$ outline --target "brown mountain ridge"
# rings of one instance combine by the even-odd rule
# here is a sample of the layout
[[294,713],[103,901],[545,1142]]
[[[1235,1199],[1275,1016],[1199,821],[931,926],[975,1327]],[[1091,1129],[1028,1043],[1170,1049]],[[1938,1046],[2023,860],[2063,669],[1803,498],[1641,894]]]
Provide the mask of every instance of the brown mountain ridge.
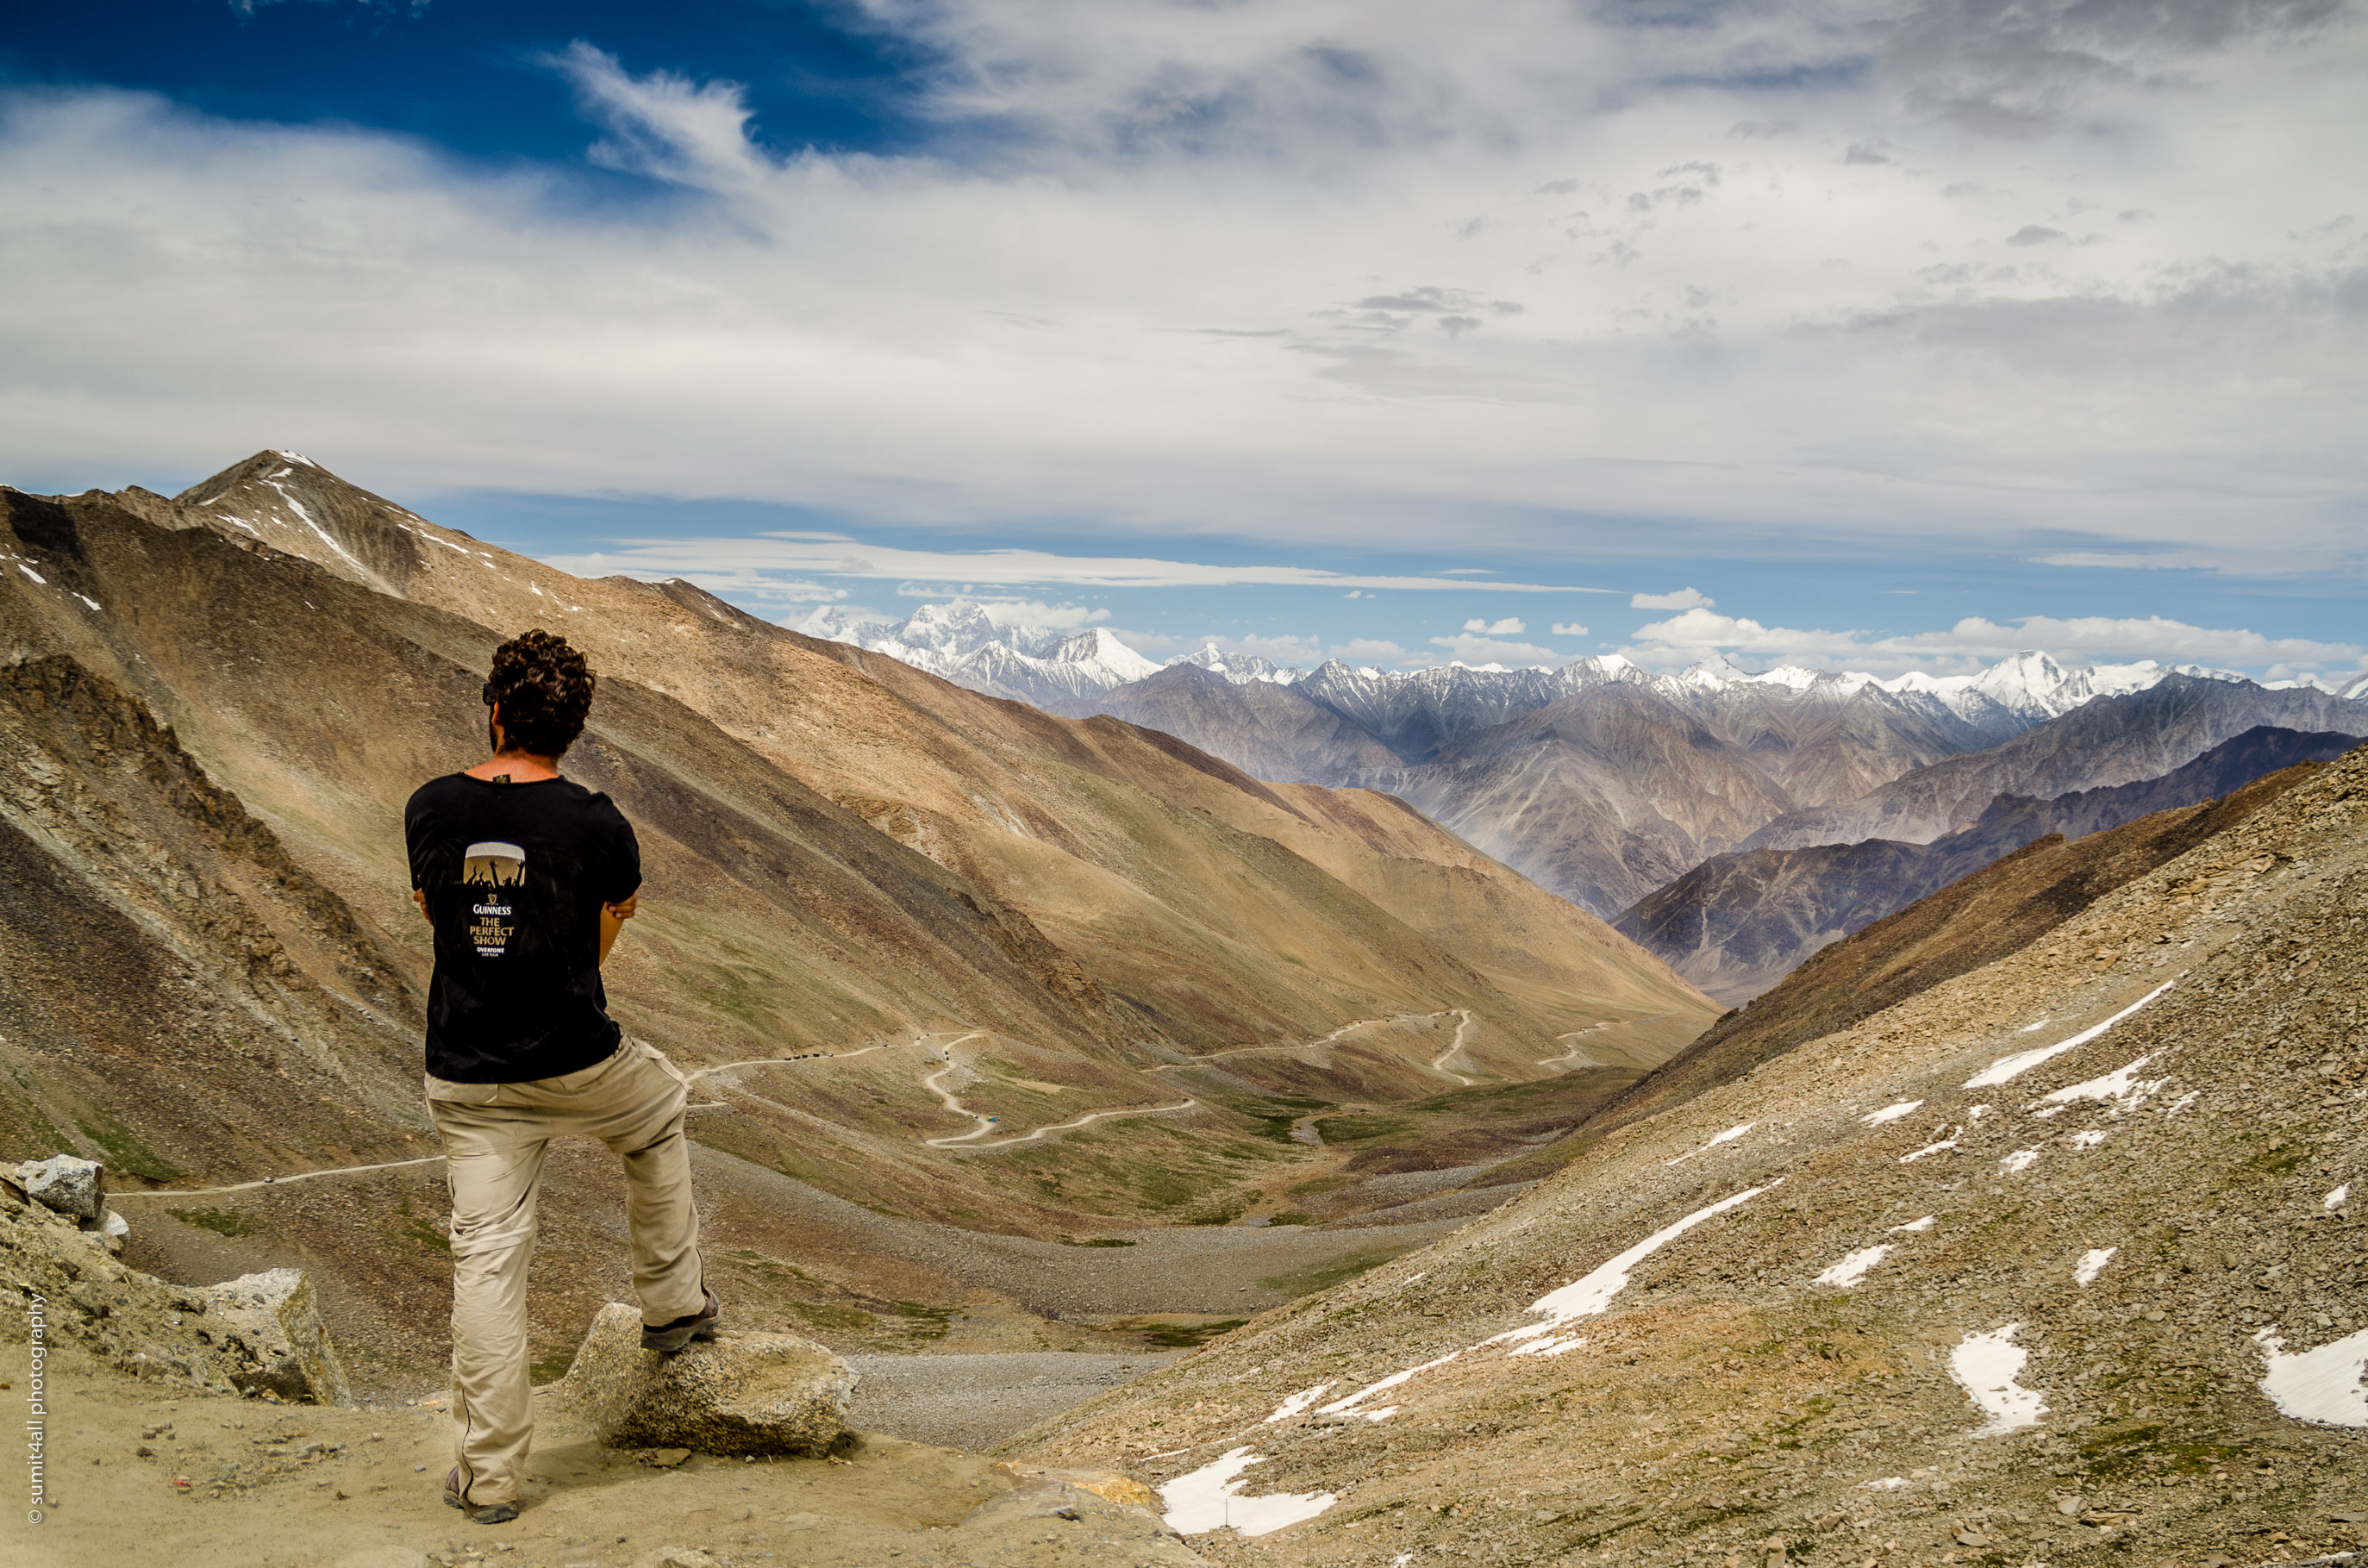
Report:
[[[0,903],[0,1154],[104,1153],[127,1183],[202,1194],[135,1229],[132,1261],[173,1278],[217,1278],[285,1261],[311,1265],[359,1376],[413,1379],[438,1356],[441,1184],[432,1163],[215,1195],[268,1175],[429,1159],[416,1078],[426,935],[409,903],[398,812],[416,782],[475,758],[482,668],[500,638],[536,623],[571,635],[602,673],[601,699],[568,770],[618,800],[641,832],[649,892],[609,977],[618,1017],[700,1076],[701,1176],[735,1293],[758,1318],[894,1338],[972,1302],[982,1333],[1043,1334],[1044,1315],[1235,1307],[1287,1298],[1300,1269],[1365,1264],[1452,1224],[1453,1205],[1396,1230],[1252,1232],[1246,1223],[1283,1210],[1349,1216],[1403,1199],[1373,1175],[1407,1166],[1482,1166],[1575,1121],[1697,1031],[1717,1009],[1651,956],[1383,796],[1260,782],[1171,738],[1110,720],[1063,721],[765,623],[686,585],[578,580],[431,524],[289,453],[262,453],[170,500],[142,492],[44,498],[0,490],[0,741],[11,763],[0,841],[17,871]],[[624,1284],[598,1165],[555,1161],[535,1338],[554,1353]],[[1139,1232],[1143,1284],[1073,1281],[1059,1238]],[[1571,1072],[1561,1036],[1611,1029],[1626,1051]],[[1335,1113],[1361,1138],[1310,1144],[1292,1126]],[[1176,1247],[1205,1265],[1162,1270]]]

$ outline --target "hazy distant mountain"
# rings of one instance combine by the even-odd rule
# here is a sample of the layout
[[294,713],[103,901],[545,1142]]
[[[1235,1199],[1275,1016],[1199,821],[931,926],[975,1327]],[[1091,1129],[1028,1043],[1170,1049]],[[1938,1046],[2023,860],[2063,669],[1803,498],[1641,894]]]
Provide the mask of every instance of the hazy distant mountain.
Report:
[[1657,676],[1618,656],[1579,660],[1555,670],[1444,667],[1400,674],[1329,663],[1291,683],[1262,681],[1253,688],[1210,680],[1197,659],[1105,694],[1088,707],[1171,733],[1257,774],[1383,790],[1399,796],[1547,888],[1607,915],[1778,817],[1807,805],[1853,799],[1914,768],[1988,745],[2087,700],[2100,683],[2126,687],[2159,677],[2155,666],[2070,670],[2031,653],[1972,676],[1891,682],[1786,667],[1753,676],[1723,664]]
[[[2151,661],[2118,665],[2063,665],[2041,652],[2021,653],[1974,674],[1935,677],[1919,672],[1889,678],[1785,666],[1753,675],[1721,658],[1671,676],[1650,673],[1618,654],[1581,658],[1560,666],[1446,665],[1417,671],[1386,671],[1330,661],[1312,670],[1282,665],[1254,654],[1226,653],[1212,643],[1165,665],[1198,666],[1234,683],[1300,687],[1310,699],[1347,717],[1408,762],[1420,762],[1458,735],[1509,720],[1607,682],[1647,685],[1674,700],[1728,691],[1821,688],[1845,696],[1873,687],[1909,710],[1961,730],[1968,748],[1993,744],[2098,696],[2143,689],[2171,673],[2220,676],[2199,666],[2165,667]],[[902,622],[825,606],[796,624],[798,631],[883,653],[976,690],[1091,711],[1091,697],[1156,675],[1163,666],[1123,647],[1106,631],[1083,646],[1082,636],[998,619],[996,605],[960,599],[923,606]],[[1037,666],[1047,660],[1070,666],[1046,683]]]
[[1736,1004],[1763,993],[1816,951],[2051,834],[2076,840],[2168,809],[2195,805],[2298,764],[2331,761],[2360,744],[2358,735],[2329,732],[2308,733],[2264,726],[2247,731],[2161,778],[2068,794],[2044,801],[2015,795],[1999,795],[1971,826],[1923,845],[1882,839],[1780,849],[1757,848],[1713,857],[1624,911],[1614,926],[1657,954],[1718,1000]]
[[1106,713],[1174,735],[1259,778],[1279,782],[1338,783],[1396,766],[1396,755],[1353,722],[1304,696],[1293,686],[1256,676],[1237,678],[1232,672],[1187,659],[1077,706],[1084,711]]
[[[2068,666],[2040,652],[2023,652],[1969,675],[1877,676],[1783,666],[1752,675],[1722,658],[1672,675],[1649,672],[1615,653],[1528,668],[1456,664],[1405,673],[1330,661],[1305,672],[1210,646],[1116,681],[1125,657],[1058,655],[1049,636],[997,624],[991,607],[961,602],[926,607],[905,623],[863,622],[834,609],[809,618],[803,629],[887,653],[969,686],[1078,716],[1102,711],[1169,733],[1258,777],[1391,791],[1541,884],[1608,917],[1702,861],[1780,825],[1792,844],[1888,837],[1923,841],[1962,824],[2000,792],[2041,796],[2159,775],[2256,722],[2328,730],[2341,702],[2313,687],[2274,692],[2229,673],[2154,663]],[[2011,767],[1927,832],[1819,815],[1948,759],[1987,752],[2104,699],[2125,699],[2173,681],[2262,698],[2231,697],[2214,722],[2123,744],[2114,719],[2017,756],[2057,751],[2143,758],[2112,778],[2073,761],[2024,777]]]
[[1851,800],[1797,811],[1769,823],[1741,846],[1779,848],[1884,838],[1924,844],[1971,824],[1997,796],[2011,794],[2041,799],[2161,777],[2255,725],[2268,725],[2299,731],[2368,734],[2368,705],[2308,687],[2271,689],[2247,680],[2170,674],[2146,690],[2100,697],[1995,747],[1920,767]]

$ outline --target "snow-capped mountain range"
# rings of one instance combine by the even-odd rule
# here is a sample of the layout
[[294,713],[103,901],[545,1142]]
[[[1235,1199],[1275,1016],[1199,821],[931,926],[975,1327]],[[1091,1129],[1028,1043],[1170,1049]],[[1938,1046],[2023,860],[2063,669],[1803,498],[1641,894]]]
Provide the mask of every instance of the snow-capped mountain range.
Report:
[[[996,606],[956,600],[922,606],[903,621],[884,621],[828,606],[794,628],[809,635],[871,649],[974,689],[1062,710],[1178,665],[1195,665],[1235,684],[1301,686],[1322,704],[1360,721],[1383,720],[1387,710],[1442,706],[1482,710],[1497,723],[1605,682],[1635,682],[1676,701],[1754,685],[1846,698],[1870,687],[1891,694],[1911,709],[2003,735],[2069,711],[2095,697],[2147,689],[2172,673],[2238,681],[2237,673],[2146,661],[2114,665],[2063,665],[2044,652],[2021,652],[1974,674],[1936,676],[1918,671],[1889,678],[1785,665],[1753,674],[1720,657],[1672,675],[1652,673],[1618,654],[1584,657],[1559,667],[1454,664],[1403,673],[1328,661],[1312,670],[1281,665],[1257,655],[1224,653],[1212,643],[1159,664],[1133,651],[1105,628],[1063,632],[996,619]],[[2346,697],[2368,693],[2368,674],[2335,689]]]
[[923,606],[904,621],[885,622],[856,616],[830,606],[815,612],[794,629],[808,635],[849,643],[878,652],[973,689],[1055,709],[1156,674],[1162,665],[1134,652],[1104,628],[1065,632],[996,621],[990,607],[959,600]]

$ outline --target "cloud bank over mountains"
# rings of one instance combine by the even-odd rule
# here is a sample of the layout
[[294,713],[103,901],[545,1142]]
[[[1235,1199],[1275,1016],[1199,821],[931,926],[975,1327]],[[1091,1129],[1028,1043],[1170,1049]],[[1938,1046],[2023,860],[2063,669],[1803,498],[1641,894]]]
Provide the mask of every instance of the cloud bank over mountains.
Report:
[[769,145],[738,86],[624,62],[590,38],[544,59],[575,87],[590,165],[646,179],[638,197],[535,163],[492,166],[355,126],[223,120],[107,87],[9,89],[0,114],[6,456],[17,472],[199,460],[265,428],[407,487],[777,498],[898,524],[1087,518],[1120,533],[1271,530],[1309,544],[1435,533],[1507,548],[1623,549],[1618,520],[1661,519],[1751,540],[1781,528],[1905,547],[1980,520],[2006,554],[2266,571],[2358,570],[2363,207],[2357,161],[2327,155],[2368,133],[2360,18],[2330,4],[1801,3],[1767,6],[1365,6],[1326,0],[1239,7],[871,1],[863,13],[916,61],[905,104],[918,151],[832,154]]

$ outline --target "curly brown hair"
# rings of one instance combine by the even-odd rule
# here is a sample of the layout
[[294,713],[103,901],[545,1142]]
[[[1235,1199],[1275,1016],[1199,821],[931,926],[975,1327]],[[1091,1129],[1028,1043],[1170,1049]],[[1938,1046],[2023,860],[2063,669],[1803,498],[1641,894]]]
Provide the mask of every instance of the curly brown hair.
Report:
[[564,753],[582,733],[594,695],[596,679],[582,654],[562,638],[535,628],[503,644],[495,653],[491,676],[484,687],[484,699],[489,706],[498,704],[504,741],[507,748],[553,758]]

